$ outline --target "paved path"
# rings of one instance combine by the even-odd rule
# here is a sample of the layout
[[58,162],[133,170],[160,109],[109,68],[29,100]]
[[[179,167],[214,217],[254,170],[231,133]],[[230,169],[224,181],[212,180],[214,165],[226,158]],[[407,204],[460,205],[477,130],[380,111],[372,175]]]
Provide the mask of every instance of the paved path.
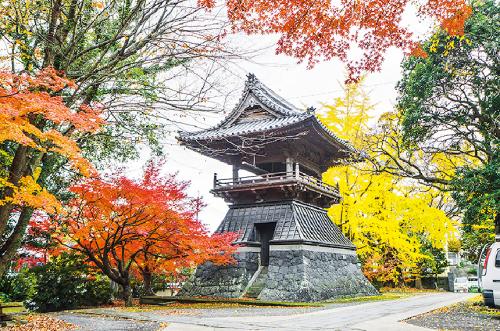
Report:
[[477,294],[443,293],[421,295],[400,300],[381,301],[349,306],[327,309],[304,313],[281,316],[246,316],[218,317],[177,321],[169,324],[165,331],[179,331],[238,330],[288,330],[293,331],[298,330],[302,331],[309,330],[381,330],[385,331],[398,330],[428,330],[399,321],[401,320],[462,301],[472,297]]
[[362,303],[336,304],[328,304],[323,307],[289,308],[250,307],[208,309],[164,309],[140,311],[135,312],[109,308],[87,309],[84,314],[80,311],[54,313],[56,317],[75,324],[83,331],[106,330],[135,330],[140,331],[155,330],[166,324],[164,331],[185,331],[274,330],[278,331],[351,330],[387,331],[398,330],[430,330],[399,321],[442,307],[450,305],[467,299],[477,294],[461,294],[446,292],[420,295],[403,299]]

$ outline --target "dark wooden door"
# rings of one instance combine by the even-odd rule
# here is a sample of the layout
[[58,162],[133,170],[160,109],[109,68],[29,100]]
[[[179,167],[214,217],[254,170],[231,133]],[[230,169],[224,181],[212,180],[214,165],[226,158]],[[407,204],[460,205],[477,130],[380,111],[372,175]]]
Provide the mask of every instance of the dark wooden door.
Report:
[[261,245],[261,266],[269,266],[269,243],[272,239],[274,234],[275,226],[276,228],[276,223],[261,223],[255,225],[258,233]]

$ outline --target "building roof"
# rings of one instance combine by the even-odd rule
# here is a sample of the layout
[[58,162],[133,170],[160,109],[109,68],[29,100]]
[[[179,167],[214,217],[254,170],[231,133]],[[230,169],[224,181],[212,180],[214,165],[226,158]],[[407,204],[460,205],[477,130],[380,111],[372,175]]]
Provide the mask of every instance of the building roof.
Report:
[[301,122],[314,115],[303,113],[302,114],[265,119],[254,121],[249,121],[227,126],[220,126],[205,130],[192,133],[182,136],[182,139],[186,141],[193,140],[218,139],[244,135],[252,133],[263,132],[279,128],[283,128],[296,123]]
[[232,232],[236,232],[240,234],[237,243],[246,243],[259,242],[258,234],[255,230],[255,224],[264,223],[276,223],[276,225],[272,241],[279,242],[307,243],[351,249],[355,248],[351,241],[346,238],[341,232],[339,228],[330,220],[325,210],[317,207],[294,200],[270,203],[247,205],[236,205],[231,207],[223,221],[219,226],[216,233]]
[[[347,141],[338,137],[321,122],[314,114],[314,109],[310,108],[304,111],[300,110],[277,94],[258,80],[253,74],[249,74],[241,98],[233,110],[222,122],[211,128],[195,132],[189,132],[183,131],[179,132],[179,140],[183,143],[188,145],[192,142],[207,140],[216,140],[242,136],[257,133],[263,133],[275,130],[289,127],[302,122],[309,121],[317,126],[329,137],[347,150],[353,152],[357,152],[355,148]],[[248,116],[248,112],[257,107],[267,113],[267,116],[261,116],[261,118],[250,118],[245,120],[245,116]]]

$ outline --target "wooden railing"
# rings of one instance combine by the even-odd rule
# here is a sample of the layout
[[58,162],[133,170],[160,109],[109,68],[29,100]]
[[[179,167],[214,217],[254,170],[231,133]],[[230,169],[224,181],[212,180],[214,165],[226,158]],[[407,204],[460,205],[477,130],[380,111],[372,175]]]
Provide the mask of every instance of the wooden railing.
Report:
[[291,172],[286,172],[268,173],[260,175],[245,176],[234,179],[232,178],[227,178],[221,179],[217,178],[217,174],[214,174],[214,189],[229,188],[257,184],[293,183],[293,182],[305,184],[306,185],[334,195],[339,195],[339,191],[338,186],[336,187],[325,183],[320,179],[298,171],[293,171]]

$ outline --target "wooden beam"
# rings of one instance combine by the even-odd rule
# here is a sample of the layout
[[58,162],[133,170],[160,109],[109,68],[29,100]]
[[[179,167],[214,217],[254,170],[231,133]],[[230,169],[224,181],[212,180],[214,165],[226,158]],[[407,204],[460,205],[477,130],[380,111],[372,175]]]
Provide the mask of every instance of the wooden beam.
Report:
[[251,164],[246,162],[242,162],[240,168],[247,171],[251,172],[257,175],[261,175],[269,173],[269,172],[263,169]]

